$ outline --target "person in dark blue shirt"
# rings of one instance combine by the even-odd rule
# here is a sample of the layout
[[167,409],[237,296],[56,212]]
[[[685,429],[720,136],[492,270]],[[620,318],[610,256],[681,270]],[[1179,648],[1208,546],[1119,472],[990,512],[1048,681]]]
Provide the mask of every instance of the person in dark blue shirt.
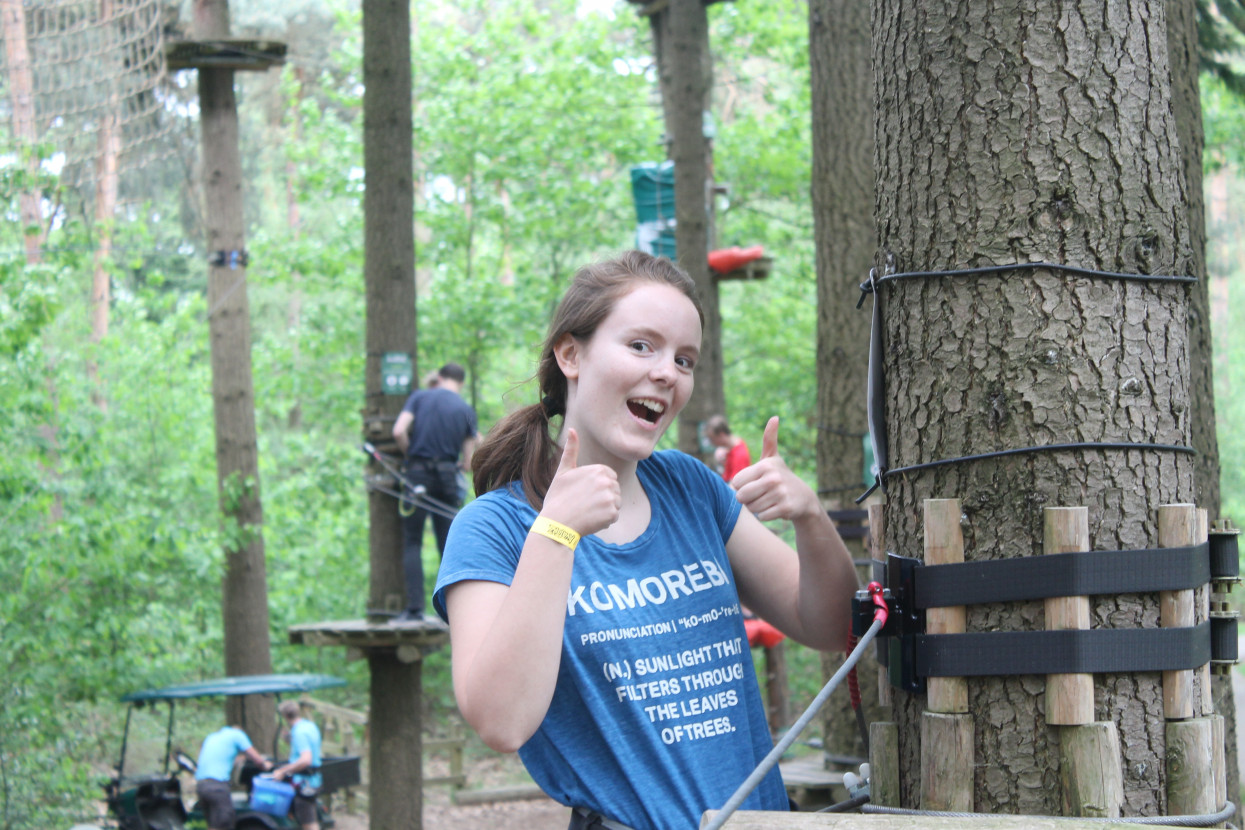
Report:
[[423,621],[425,599],[422,548],[425,520],[430,514],[439,552],[443,554],[453,512],[463,501],[458,482],[459,472],[469,468],[478,430],[476,412],[459,394],[465,379],[465,369],[453,362],[444,365],[437,373],[438,382],[435,387],[417,390],[410,395],[393,428],[394,437],[405,456],[405,479],[410,488],[423,488],[422,495],[446,507],[432,511],[417,501],[412,507],[403,504],[403,565],[406,587],[406,609],[393,620],[399,623]]

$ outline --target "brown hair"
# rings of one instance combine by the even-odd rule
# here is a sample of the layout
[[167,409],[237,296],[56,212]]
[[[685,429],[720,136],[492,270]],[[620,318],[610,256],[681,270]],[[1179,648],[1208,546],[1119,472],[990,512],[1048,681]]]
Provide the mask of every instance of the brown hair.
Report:
[[670,285],[688,297],[695,307],[703,326],[704,314],[694,283],[685,271],[668,259],[656,257],[633,249],[611,259],[587,265],[579,269],[552,318],[541,352],[537,373],[541,402],[518,410],[505,417],[492,428],[472,458],[475,492],[482,494],[521,480],[528,502],[538,511],[558,466],[560,450],[551,433],[551,418],[565,414],[568,386],[555,357],[554,347],[567,333],[581,341],[588,341],[616,304],[642,281]]

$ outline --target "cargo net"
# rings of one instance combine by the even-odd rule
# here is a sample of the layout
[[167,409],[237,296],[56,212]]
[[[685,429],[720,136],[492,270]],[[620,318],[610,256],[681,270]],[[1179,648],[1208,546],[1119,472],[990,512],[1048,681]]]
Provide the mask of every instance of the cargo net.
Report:
[[0,63],[3,67],[3,94],[18,142],[51,146],[50,161],[59,171],[62,184],[90,194],[100,177],[116,176],[123,184],[132,173],[172,154],[175,145],[169,138],[171,128],[165,105],[167,84],[162,38],[161,10],[158,0],[0,0],[5,18]]

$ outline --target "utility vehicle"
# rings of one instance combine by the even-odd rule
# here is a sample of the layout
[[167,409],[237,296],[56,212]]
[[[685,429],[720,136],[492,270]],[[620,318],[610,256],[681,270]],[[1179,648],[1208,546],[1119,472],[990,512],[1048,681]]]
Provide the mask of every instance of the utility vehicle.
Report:
[[[179,700],[260,694],[273,694],[279,702],[281,694],[292,694],[345,685],[345,681],[328,675],[310,674],[271,674],[232,677],[133,692],[123,696],[120,701],[129,704],[116,774],[104,783],[108,812],[122,830],[190,830],[207,828],[205,818],[197,802],[186,809],[178,770],[194,773],[196,760],[173,747],[175,703]],[[167,702],[168,710],[163,767],[157,772],[132,772],[125,766],[132,718],[137,709],[155,705]],[[278,830],[298,827],[292,816],[274,816],[251,809],[249,795],[252,779],[262,771],[248,760],[241,769],[233,795],[237,816],[236,830]],[[326,756],[321,759],[322,786],[319,791],[321,796],[360,782],[359,756]],[[331,828],[336,822],[318,801],[320,827]],[[280,763],[275,737],[270,759]]]

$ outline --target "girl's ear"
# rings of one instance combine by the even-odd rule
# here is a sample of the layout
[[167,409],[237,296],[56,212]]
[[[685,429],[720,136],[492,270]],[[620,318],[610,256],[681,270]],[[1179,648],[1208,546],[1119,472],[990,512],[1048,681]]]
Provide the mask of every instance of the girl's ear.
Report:
[[554,345],[553,353],[563,374],[568,380],[578,378],[578,364],[579,354],[578,343],[572,334],[568,333],[563,334]]

